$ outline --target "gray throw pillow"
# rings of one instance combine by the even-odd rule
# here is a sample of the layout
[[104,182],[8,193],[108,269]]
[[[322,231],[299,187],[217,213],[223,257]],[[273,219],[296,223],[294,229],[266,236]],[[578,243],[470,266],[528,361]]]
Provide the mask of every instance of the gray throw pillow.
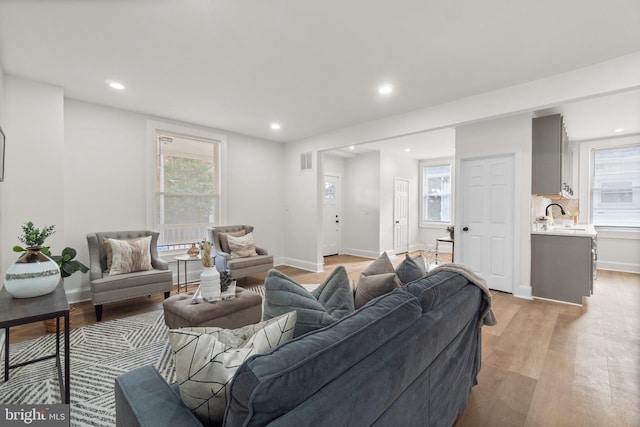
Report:
[[388,293],[399,287],[402,285],[395,272],[390,273],[385,273],[368,276],[364,276],[362,272],[356,290],[354,300],[355,308],[359,309],[370,301],[378,297]]
[[397,278],[395,270],[386,252],[383,252],[377,259],[364,270],[361,273],[359,281],[355,291],[354,299],[356,310],[363,306],[369,301],[387,293],[396,288],[401,286],[401,281]]
[[343,266],[338,266],[321,285],[312,292],[308,291],[289,277],[275,269],[271,269],[268,273],[264,283],[265,293],[263,308],[263,320],[268,320],[293,310],[297,312],[297,316],[294,337],[302,335],[310,331],[330,325],[354,311],[354,304],[353,293],[347,272]]
[[425,276],[427,272],[426,269],[426,265],[424,259],[421,254],[413,257],[406,253],[405,259],[400,263],[396,269],[396,273],[400,281],[403,285],[419,279]]
[[362,275],[367,276],[375,275],[385,273],[395,273],[395,270],[386,252],[383,252],[377,259],[364,270],[361,273]]

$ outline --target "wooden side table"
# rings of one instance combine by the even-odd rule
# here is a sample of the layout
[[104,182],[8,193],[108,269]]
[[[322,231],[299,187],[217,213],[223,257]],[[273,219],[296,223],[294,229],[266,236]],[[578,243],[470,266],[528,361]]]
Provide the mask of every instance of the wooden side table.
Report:
[[[38,362],[56,357],[56,365],[58,373],[62,401],[66,404],[70,404],[70,336],[69,317],[70,309],[64,288],[61,281],[52,293],[34,298],[13,298],[3,287],[0,293],[0,327],[5,329],[5,338],[4,380],[8,382],[10,369]],[[10,365],[10,327],[41,321],[48,319],[56,319],[56,350],[55,354],[40,357],[32,360]],[[60,357],[60,317],[64,317],[64,379],[62,372]]]
[[438,264],[439,248],[439,243],[451,243],[452,247],[452,263],[454,259],[454,239],[451,239],[453,238],[446,236],[448,237],[441,237],[436,239],[435,260],[435,264]]

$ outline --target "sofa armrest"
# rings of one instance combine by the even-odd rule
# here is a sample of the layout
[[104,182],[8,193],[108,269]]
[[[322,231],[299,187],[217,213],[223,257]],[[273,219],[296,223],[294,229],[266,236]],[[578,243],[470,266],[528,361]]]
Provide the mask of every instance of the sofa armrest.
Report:
[[98,239],[95,233],[90,233],[86,236],[88,244],[90,259],[90,280],[102,278],[102,269],[100,261],[100,256],[98,244]]
[[128,372],[117,377],[115,381],[116,427],[134,427],[187,426],[201,427],[202,425],[189,409],[183,404],[180,398],[160,375],[154,367],[147,365]]

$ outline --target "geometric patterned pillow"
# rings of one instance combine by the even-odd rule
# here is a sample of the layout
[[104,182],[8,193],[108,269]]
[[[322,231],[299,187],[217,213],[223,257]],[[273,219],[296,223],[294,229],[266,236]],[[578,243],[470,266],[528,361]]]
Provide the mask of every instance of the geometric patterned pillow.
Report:
[[265,352],[291,339],[295,328],[296,312],[294,311],[269,320],[237,329],[230,330],[213,327],[200,327],[176,329],[169,330],[169,342],[174,353],[176,374],[179,385],[181,399],[186,406],[191,409],[204,425],[221,425],[227,403],[227,394],[230,383],[240,365],[251,355]]

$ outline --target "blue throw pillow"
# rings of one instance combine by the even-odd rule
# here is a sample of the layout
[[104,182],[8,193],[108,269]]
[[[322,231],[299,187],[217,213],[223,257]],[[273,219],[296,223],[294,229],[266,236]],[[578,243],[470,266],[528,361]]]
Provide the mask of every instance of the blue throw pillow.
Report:
[[263,310],[263,321],[273,318],[294,310],[298,313],[294,334],[294,338],[310,331],[327,326],[346,316],[354,311],[354,300],[349,278],[344,266],[338,266],[321,285],[312,292],[308,291],[289,277],[275,269],[271,269],[268,273],[264,283],[265,291]]
[[397,267],[395,271],[402,284],[404,285],[424,277],[427,273],[425,261],[421,254],[411,258],[410,254],[406,254],[405,258]]

